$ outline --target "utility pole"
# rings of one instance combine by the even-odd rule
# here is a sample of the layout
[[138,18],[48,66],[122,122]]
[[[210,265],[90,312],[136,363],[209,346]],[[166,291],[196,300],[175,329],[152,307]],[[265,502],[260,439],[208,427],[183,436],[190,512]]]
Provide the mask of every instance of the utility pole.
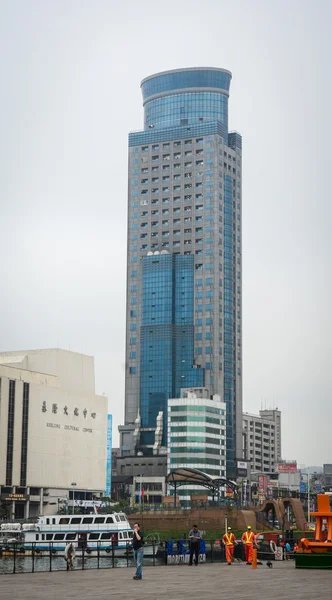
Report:
[[307,478],[307,482],[308,490],[307,488],[308,496],[308,500],[307,498],[308,504],[308,508],[307,512],[308,514],[307,518],[307,522],[310,523],[310,482],[309,469],[308,467]]
[[71,483],[73,496],[72,501],[73,499],[72,508],[72,514],[74,514],[75,508],[75,498],[74,500],[75,486],[77,485],[76,482],[73,482]]

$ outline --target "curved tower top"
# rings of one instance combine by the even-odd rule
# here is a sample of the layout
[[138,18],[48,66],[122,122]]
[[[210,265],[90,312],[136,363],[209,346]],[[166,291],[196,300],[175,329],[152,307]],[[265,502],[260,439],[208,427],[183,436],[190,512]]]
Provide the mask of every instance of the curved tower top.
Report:
[[209,67],[194,67],[161,72],[145,78],[141,83],[144,111],[144,128],[160,128],[219,120],[223,123],[226,131],[228,130],[228,101],[230,82],[232,76],[230,72],[224,69]]

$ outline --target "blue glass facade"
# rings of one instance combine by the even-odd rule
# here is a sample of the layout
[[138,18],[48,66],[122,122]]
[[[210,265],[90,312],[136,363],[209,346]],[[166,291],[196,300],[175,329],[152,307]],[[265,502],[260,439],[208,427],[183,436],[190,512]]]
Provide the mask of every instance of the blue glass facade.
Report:
[[147,78],[142,81],[141,86],[144,103],[152,96],[168,92],[182,90],[186,88],[216,88],[228,93],[230,88],[231,74],[229,71],[221,69],[201,68],[195,69],[182,69],[171,72],[157,74]]
[[[150,129],[129,133],[129,147],[138,146],[142,144],[146,144],[163,141],[164,142],[168,141],[188,138],[188,126],[178,126],[174,127],[168,127],[164,129]],[[213,134],[217,134],[226,140],[227,140],[226,129],[220,121],[211,121],[204,123],[197,123],[190,126],[190,135],[195,136],[204,136]]]
[[231,176],[225,175],[224,178],[224,401],[226,404],[226,439],[227,461],[230,465],[236,460],[234,443],[235,435],[235,387],[234,383],[235,373],[234,357],[235,351],[235,334],[234,311],[235,304],[234,291],[235,282],[234,278],[235,268],[235,262],[233,250],[233,232],[234,224],[233,201],[233,180]]
[[221,121],[227,131],[228,125],[228,99],[231,74],[227,71],[216,69],[190,69],[156,75],[143,81],[141,85],[142,89],[144,109],[144,128],[162,128],[174,126],[189,125],[201,122],[217,120]]
[[145,129],[151,126],[159,128],[184,125],[189,125],[201,122],[208,121],[219,120],[226,125],[228,121],[228,96],[219,93],[209,92],[188,92],[166,96],[150,101],[145,104]]
[[[142,323],[140,333],[140,410],[142,429],[155,427],[158,411],[164,411],[164,436],[167,430],[167,399],[179,397],[181,388],[204,386],[204,369],[193,368],[194,356],[194,256],[180,256],[168,254],[145,256],[142,260]],[[153,444],[154,432],[143,432],[141,439],[142,444]]]

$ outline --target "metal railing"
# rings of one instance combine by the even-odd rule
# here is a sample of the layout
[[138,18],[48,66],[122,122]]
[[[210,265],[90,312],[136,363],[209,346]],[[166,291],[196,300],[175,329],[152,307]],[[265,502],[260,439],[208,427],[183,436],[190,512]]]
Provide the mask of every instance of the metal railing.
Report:
[[[19,543],[6,542],[0,546],[0,573],[10,574],[23,573],[46,572],[69,570],[70,565],[64,555],[65,553],[64,548],[59,549],[59,543],[49,542],[35,542],[26,547]],[[106,546],[97,541],[93,546],[84,545],[80,548],[75,549],[76,555],[73,562],[73,566],[75,570],[97,569],[133,566],[133,555],[132,546],[130,542],[121,547],[114,545]],[[144,546],[151,552],[151,563],[154,567],[157,561],[156,555],[158,546],[153,539],[151,543]]]
[[128,506],[123,509],[126,514],[135,514],[143,512],[160,512],[164,513],[169,512],[180,514],[182,514],[186,511],[190,511],[193,509],[199,509],[204,510],[208,508],[227,509],[248,509],[248,507],[235,502],[233,499],[229,501],[221,501],[197,502],[192,502],[190,506],[175,506],[172,504],[151,504],[145,503],[140,504],[138,503],[131,506]]
[[[64,550],[58,550],[54,542],[37,542],[32,544],[29,549],[18,543],[6,543],[0,546],[0,574],[11,574],[60,571],[69,570],[69,565],[64,556]],[[74,570],[102,569],[122,567],[134,567],[134,558],[131,544],[127,542],[125,547],[113,546],[105,547],[99,543],[92,547],[87,546],[77,549],[73,565]],[[188,540],[180,539],[165,540],[159,544],[155,541],[144,545],[144,567],[149,566],[172,565],[189,563],[190,549]],[[219,541],[209,540],[202,540],[200,551],[200,562],[219,563],[226,562],[224,546]],[[294,558],[294,551],[287,552],[282,548],[278,546],[278,553],[267,544],[260,544],[258,551],[258,560],[274,561]],[[245,554],[244,545],[240,542],[235,545],[234,552],[234,560],[240,562],[245,561]]]

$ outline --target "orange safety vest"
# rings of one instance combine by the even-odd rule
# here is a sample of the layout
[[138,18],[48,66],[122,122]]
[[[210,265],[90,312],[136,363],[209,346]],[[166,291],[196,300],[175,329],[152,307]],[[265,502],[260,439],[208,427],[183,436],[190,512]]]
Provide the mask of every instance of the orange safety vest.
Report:
[[223,537],[223,540],[226,545],[233,545],[235,537],[233,533],[229,534],[225,534]]
[[246,544],[250,544],[253,543],[255,537],[253,532],[251,530],[250,532],[246,531],[242,536],[242,540],[243,538]]

